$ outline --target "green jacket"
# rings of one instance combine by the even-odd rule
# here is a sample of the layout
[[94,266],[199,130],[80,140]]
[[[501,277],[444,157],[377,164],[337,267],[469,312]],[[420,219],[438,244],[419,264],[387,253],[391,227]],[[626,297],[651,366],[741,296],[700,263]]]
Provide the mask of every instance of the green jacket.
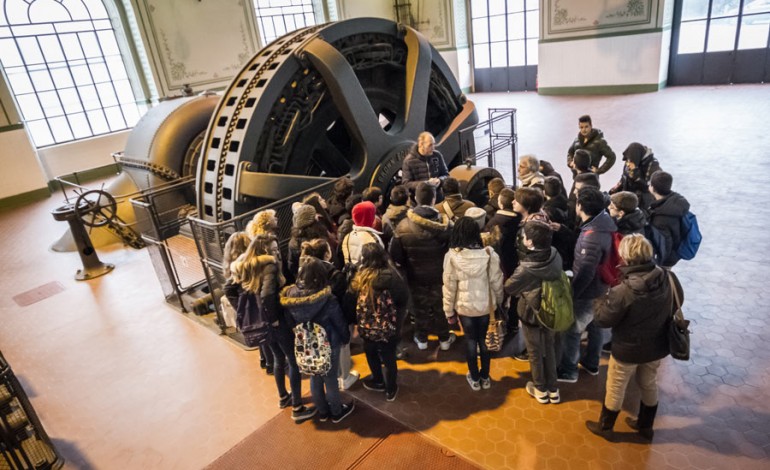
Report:
[[[585,140],[579,133],[568,150],[568,164],[571,164],[576,150],[581,149],[588,151],[591,155],[591,167],[598,167],[597,173],[602,174],[608,171],[614,164],[616,160],[616,156],[604,138],[601,130],[594,128]],[[602,156],[606,159],[603,165],[599,166]]]

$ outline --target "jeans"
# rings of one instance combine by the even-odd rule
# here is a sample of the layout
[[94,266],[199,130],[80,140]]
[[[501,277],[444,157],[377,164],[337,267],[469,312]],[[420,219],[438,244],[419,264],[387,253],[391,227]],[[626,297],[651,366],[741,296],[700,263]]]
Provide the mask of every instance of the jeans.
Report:
[[365,354],[372,376],[373,382],[379,384],[384,382],[387,393],[391,393],[395,392],[397,385],[397,369],[396,348],[399,342],[399,338],[395,337],[386,342],[375,342],[364,339],[364,348]]
[[339,390],[338,373],[340,350],[340,346],[332,347],[331,362],[331,367],[328,373],[324,375],[312,375],[310,378],[310,385],[312,400],[318,411],[322,415],[329,415],[336,416],[340,414],[342,407],[341,398]]
[[[474,317],[459,315],[464,333],[466,345],[466,357],[471,378],[475,381],[489,378],[491,355],[485,343],[485,340],[490,320],[490,316],[486,315]],[[480,355],[481,368],[479,371],[478,360]],[[479,352],[477,353],[477,346]]]
[[[445,341],[449,339],[450,335],[450,329],[445,315],[443,310],[442,289],[442,285],[438,284],[433,286],[414,286],[411,290],[414,308],[415,328],[415,335],[422,342],[427,342],[429,332],[437,335],[440,341]],[[442,262],[439,259],[435,262]]]
[[641,364],[626,363],[616,360],[614,356],[610,356],[606,386],[605,407],[612,411],[617,411],[621,409],[624,399],[627,386],[633,376],[635,378],[641,392],[641,402],[645,405],[651,407],[658,404],[657,371],[661,361],[659,360]]
[[550,391],[553,392],[557,390],[557,378],[555,344],[555,332],[543,327],[539,327],[529,326],[523,323],[522,326],[524,338],[529,357],[532,379],[535,386],[539,391],[544,392]]
[[598,370],[602,344],[604,344],[603,337],[603,330],[593,323],[593,299],[578,299],[573,302],[575,322],[567,331],[562,334],[562,342],[561,359],[559,367],[561,374],[577,377],[580,358],[580,342],[583,331],[588,331],[588,344],[582,361],[586,367]]
[[285,386],[286,365],[288,364],[288,371],[293,407],[298,407],[302,405],[301,376],[294,353],[294,336],[293,332],[279,328],[274,331],[274,335],[270,346],[272,350],[274,359],[274,375],[278,391],[280,397],[286,396],[287,392]]

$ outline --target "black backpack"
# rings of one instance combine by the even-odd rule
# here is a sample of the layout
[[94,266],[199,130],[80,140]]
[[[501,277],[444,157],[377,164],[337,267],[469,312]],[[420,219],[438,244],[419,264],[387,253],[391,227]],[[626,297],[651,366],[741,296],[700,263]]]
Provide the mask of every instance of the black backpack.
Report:
[[250,347],[255,347],[270,340],[270,334],[271,324],[261,298],[257,295],[251,292],[243,291],[239,296],[236,320],[236,327],[242,333],[246,345]]

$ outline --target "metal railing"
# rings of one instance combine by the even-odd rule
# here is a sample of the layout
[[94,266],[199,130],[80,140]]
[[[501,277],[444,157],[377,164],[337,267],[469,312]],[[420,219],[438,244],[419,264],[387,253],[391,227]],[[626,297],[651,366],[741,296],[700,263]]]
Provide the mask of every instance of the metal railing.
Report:
[[489,108],[488,113],[488,120],[460,130],[459,134],[461,155],[464,162],[470,161],[475,165],[492,167],[498,170],[504,177],[509,185],[516,186],[516,173],[518,153],[517,143],[516,108]]

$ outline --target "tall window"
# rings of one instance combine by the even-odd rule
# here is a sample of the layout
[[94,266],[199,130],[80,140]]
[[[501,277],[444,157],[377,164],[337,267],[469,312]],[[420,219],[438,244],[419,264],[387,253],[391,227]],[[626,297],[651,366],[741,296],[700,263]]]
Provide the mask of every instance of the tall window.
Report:
[[41,147],[132,128],[146,109],[146,104],[137,104],[109,17],[102,0],[5,0],[0,15],[0,59],[24,121],[36,146]]
[[313,7],[313,2],[310,0],[254,0],[254,5],[259,26],[260,34],[264,45],[268,44],[279,37],[284,35],[289,32],[302,28],[315,25],[316,23]]
[[472,27],[474,54],[474,67],[478,69],[494,67],[506,67],[532,65],[537,65],[538,61],[539,17],[539,0],[471,0]]
[[770,24],[770,0],[692,0],[683,0],[678,49],[677,53],[682,54],[768,48],[768,32]]

